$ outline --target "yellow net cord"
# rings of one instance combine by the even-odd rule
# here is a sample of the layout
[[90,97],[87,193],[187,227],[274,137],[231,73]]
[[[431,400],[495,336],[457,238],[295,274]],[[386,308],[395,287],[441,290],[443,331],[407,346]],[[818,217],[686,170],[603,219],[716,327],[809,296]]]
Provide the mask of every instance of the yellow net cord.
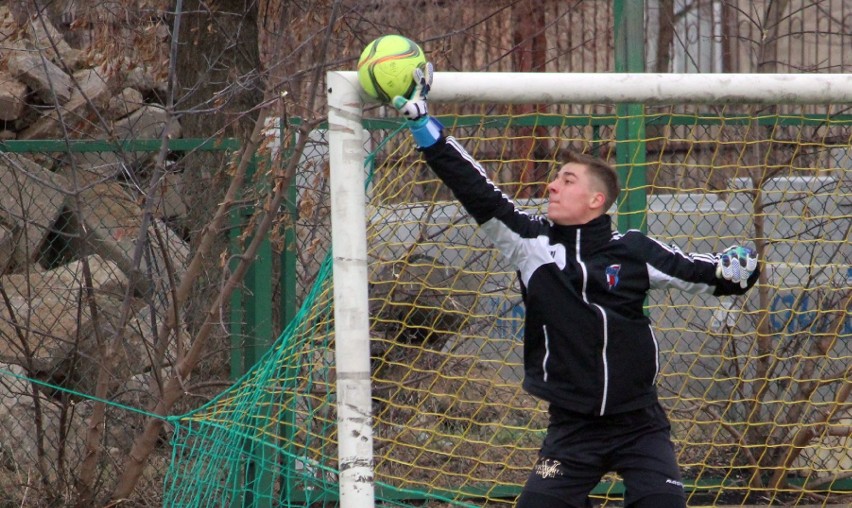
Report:
[[[744,297],[722,298],[653,291],[646,304],[661,348],[660,396],[673,424],[673,435],[691,506],[777,502],[821,504],[848,498],[852,417],[849,406],[852,324],[849,314],[852,255],[849,245],[852,205],[852,118],[828,114],[782,114],[774,110],[712,108],[712,114],[676,112],[672,107],[645,112],[643,138],[616,139],[623,118],[608,113],[462,115],[441,118],[447,128],[482,164],[493,181],[521,207],[533,213],[543,211],[544,184],[567,150],[596,154],[614,163],[625,142],[639,147],[642,158],[617,165],[641,209],[622,207],[614,222],[636,213],[650,236],[692,252],[716,252],[738,242],[755,246],[766,266],[758,286]],[[512,506],[532,467],[547,424],[546,405],[521,390],[523,306],[516,276],[420,158],[405,131],[370,130],[375,147],[367,192],[376,492],[380,506]],[[315,284],[303,299],[301,311],[263,360],[233,387],[202,409],[174,420],[173,459],[166,486],[168,506],[305,506],[337,499],[337,474],[331,273],[327,259],[313,268]],[[623,497],[623,485],[613,473],[592,492],[599,502],[616,503]],[[316,188],[303,195],[318,207],[329,199]],[[334,246],[320,242],[312,247],[325,254]]]

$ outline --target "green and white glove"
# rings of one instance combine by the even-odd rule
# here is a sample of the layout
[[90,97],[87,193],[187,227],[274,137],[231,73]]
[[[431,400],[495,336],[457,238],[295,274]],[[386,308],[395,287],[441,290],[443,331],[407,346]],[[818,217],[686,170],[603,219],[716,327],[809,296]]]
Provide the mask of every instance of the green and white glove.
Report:
[[716,272],[716,276],[734,283],[739,283],[742,288],[748,287],[748,280],[756,268],[758,263],[757,253],[753,250],[749,248],[740,246],[732,246],[721,253],[718,258]]
[[418,147],[426,148],[435,144],[441,136],[442,124],[428,114],[427,97],[431,87],[433,75],[433,65],[428,61],[426,64],[413,70],[413,75],[416,85],[410,97],[396,96],[391,103],[407,120],[407,124]]

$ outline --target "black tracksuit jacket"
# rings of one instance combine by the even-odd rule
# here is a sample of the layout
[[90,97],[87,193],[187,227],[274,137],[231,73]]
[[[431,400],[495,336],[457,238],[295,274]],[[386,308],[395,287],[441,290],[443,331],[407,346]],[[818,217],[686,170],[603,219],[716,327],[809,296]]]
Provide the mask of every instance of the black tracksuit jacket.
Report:
[[[581,226],[561,226],[550,223],[545,217],[530,215],[520,210],[487,177],[482,167],[450,136],[421,151],[426,161],[518,272],[526,310],[524,328],[524,388],[530,393],[566,410],[589,415],[615,414],[642,408],[657,403],[656,380],[659,370],[659,348],[652,326],[643,309],[647,291],[656,288],[676,288],[690,292],[732,295],[747,292],[740,285],[716,277],[717,254],[686,254],[634,230],[621,234],[613,230],[607,214]],[[758,278],[759,268],[750,277],[748,287],[752,286]]]

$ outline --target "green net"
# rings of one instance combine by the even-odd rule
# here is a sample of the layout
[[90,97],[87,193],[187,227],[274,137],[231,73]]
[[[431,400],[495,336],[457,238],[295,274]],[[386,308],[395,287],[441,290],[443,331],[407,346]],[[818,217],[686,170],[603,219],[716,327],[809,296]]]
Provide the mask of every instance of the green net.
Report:
[[167,477],[164,496],[167,506],[270,506],[293,506],[309,504],[336,495],[333,469],[327,459],[335,456],[334,436],[335,422],[327,383],[313,383],[315,379],[329,379],[333,372],[333,352],[328,344],[331,333],[331,260],[327,258],[321,267],[316,282],[296,318],[279,338],[274,347],[258,364],[232,387],[203,408],[170,421],[174,426],[172,463]]

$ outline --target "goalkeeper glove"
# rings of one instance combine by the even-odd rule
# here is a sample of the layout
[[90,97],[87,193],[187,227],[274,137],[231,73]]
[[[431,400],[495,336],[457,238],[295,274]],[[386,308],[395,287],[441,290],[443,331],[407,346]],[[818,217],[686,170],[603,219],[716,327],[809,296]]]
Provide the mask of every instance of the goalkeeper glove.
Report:
[[413,70],[413,75],[416,85],[410,97],[396,96],[391,104],[407,119],[407,124],[412,133],[416,144],[421,148],[426,148],[433,145],[440,139],[442,126],[438,121],[428,115],[427,96],[432,84],[433,68],[432,63],[428,63]]
[[750,248],[739,246],[731,246],[720,254],[717,261],[716,276],[734,283],[739,283],[742,288],[748,287],[748,280],[758,265],[757,253]]

